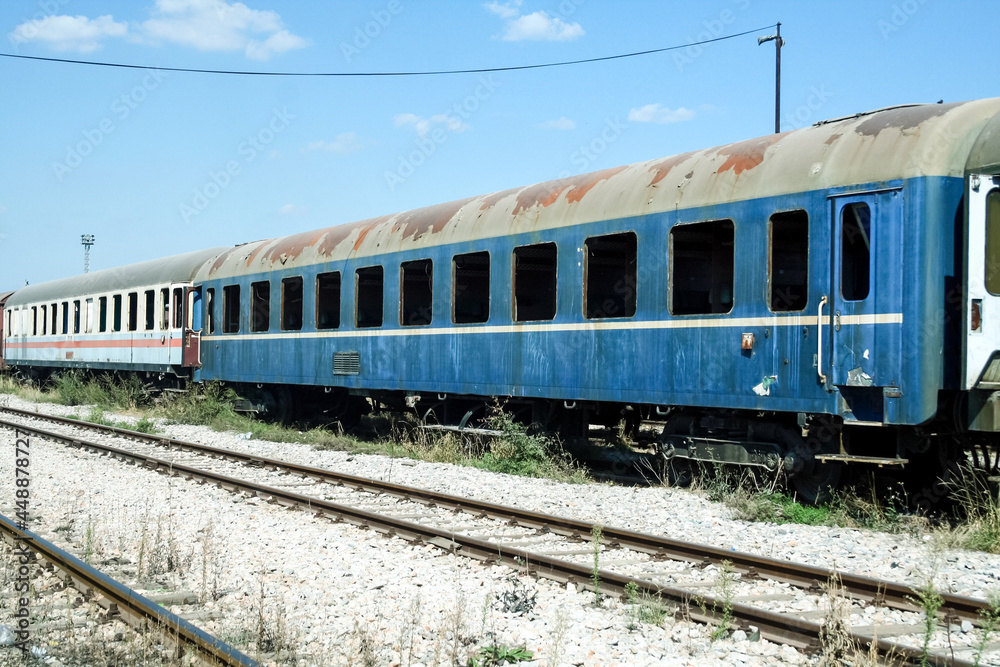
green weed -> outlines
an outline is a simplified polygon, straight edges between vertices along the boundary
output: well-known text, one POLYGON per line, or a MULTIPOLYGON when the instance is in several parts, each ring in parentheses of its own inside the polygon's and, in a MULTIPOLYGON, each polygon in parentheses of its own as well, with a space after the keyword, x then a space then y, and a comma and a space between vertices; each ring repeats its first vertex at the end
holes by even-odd
POLYGON ((596 606, 600 606, 602 602, 600 568, 600 555, 603 538, 603 531, 601 525, 593 525, 591 532, 591 540, 593 559, 591 578, 594 594, 594 601, 596 606))
POLYGON ((722 610, 716 609, 716 611, 721 613, 718 626, 710 638, 714 641, 728 636, 734 621, 733 611, 735 576, 735 572, 730 561, 724 560, 721 565, 720 576, 718 583, 718 590, 722 605, 722 610))
POLYGON ((509 664, 515 664, 533 659, 533 653, 525 647, 510 647, 503 645, 494 645, 480 648, 478 653, 478 657, 470 658, 467 663, 468 667, 491 667, 509 664))

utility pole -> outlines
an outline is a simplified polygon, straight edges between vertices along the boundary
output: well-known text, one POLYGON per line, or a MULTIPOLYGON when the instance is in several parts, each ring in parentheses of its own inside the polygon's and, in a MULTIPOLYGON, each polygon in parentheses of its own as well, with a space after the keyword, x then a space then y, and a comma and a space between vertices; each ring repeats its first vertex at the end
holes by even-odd
POLYGON ((781 61, 781 49, 784 44, 784 40, 780 35, 780 30, 781 22, 776 23, 776 34, 763 37, 758 37, 758 45, 774 40, 776 47, 776 67, 775 90, 775 133, 780 133, 780 83, 781 61))
POLYGON ((90 250, 95 242, 95 236, 90 234, 81 235, 81 242, 84 247, 84 273, 88 273, 90 265, 90 250))

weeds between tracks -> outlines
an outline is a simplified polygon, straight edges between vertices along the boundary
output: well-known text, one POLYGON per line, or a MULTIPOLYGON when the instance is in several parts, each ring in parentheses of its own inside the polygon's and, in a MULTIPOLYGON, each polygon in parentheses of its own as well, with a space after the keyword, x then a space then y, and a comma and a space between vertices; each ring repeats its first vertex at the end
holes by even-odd
POLYGON ((93 405, 85 421, 155 433, 155 421, 206 426, 214 430, 248 433, 255 439, 313 445, 317 448, 457 464, 491 471, 530 477, 542 477, 576 483, 590 481, 585 472, 575 465, 556 439, 528 432, 527 427, 517 422, 497 404, 487 414, 485 427, 502 432, 502 437, 487 439, 421 430, 412 415, 397 416, 380 411, 368 416, 354 433, 343 433, 336 424, 299 423, 288 426, 263 421, 236 411, 233 404, 240 398, 233 390, 215 383, 209 383, 185 393, 154 400, 135 378, 125 379, 112 375, 98 375, 86 380, 80 373, 70 372, 59 376, 46 387, 22 384, 7 376, 0 377, 0 394, 14 394, 26 400, 74 406, 93 405), (137 419, 131 422, 110 420, 105 413, 112 410, 123 411, 137 419))
MULTIPOLYGON (((153 433, 157 421, 209 426, 213 430, 249 433, 256 439, 312 445, 317 448, 455 464, 528 477, 542 477, 575 483, 590 481, 586 473, 574 464, 556 439, 531 432, 498 405, 492 406, 482 426, 502 432, 502 437, 491 439, 422 430, 413 416, 376 412, 366 417, 359 428, 344 434, 336 424, 299 423, 288 427, 263 421, 235 411, 236 392, 217 383, 208 383, 188 392, 155 401, 138 380, 107 374, 86 378, 78 372, 65 373, 44 387, 19 383, 11 376, 0 376, 0 394, 13 394, 30 401, 93 406, 84 420, 153 433), (128 422, 108 418, 108 411, 124 411, 134 418, 128 422)), ((772 479, 756 479, 752 472, 721 469, 697 476, 696 482, 711 500, 725 503, 739 520, 860 528, 892 533, 931 533, 935 540, 949 547, 1000 553, 1000 498, 995 487, 971 470, 952 484, 951 493, 957 513, 932 520, 909 511, 902 488, 888 494, 877 492, 879 484, 872 477, 837 493, 831 501, 818 507, 801 503, 772 479)))

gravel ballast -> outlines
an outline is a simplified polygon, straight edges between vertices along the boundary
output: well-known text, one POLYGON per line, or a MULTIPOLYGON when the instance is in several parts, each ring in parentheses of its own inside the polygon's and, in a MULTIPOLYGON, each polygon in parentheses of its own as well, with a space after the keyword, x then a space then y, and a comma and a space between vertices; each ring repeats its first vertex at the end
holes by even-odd
MULTIPOLYGON (((750 665, 814 663, 816 659, 738 631, 730 637, 712 641, 713 629, 668 616, 658 625, 639 621, 634 606, 611 599, 596 607, 593 594, 450 554, 429 545, 420 546, 219 490, 32 438, 32 528, 59 545, 89 555, 96 567, 121 568, 123 579, 131 572, 147 590, 189 590, 206 599, 198 625, 241 648, 256 647, 263 635, 264 653, 281 652, 264 662, 283 664, 363 664, 370 655, 380 665, 462 664, 482 646, 526 646, 537 665, 750 665)), ((343 472, 650 533, 921 585, 933 577, 937 589, 982 598, 999 588, 1000 556, 938 548, 934 539, 853 529, 749 523, 732 519, 728 509, 696 493, 660 487, 639 488, 596 484, 569 484, 497 474, 454 465, 314 449, 307 445, 265 442, 193 426, 157 424, 167 436, 343 472)), ((87 409, 30 403, 10 396, 2 398, 11 406, 55 414, 86 414, 87 409)), ((0 457, 0 477, 13 480, 14 455, 0 457)), ((13 484, 0 484, 1 507, 13 508, 13 484)), ((4 430, 0 442, 13 446, 13 431, 4 430)))

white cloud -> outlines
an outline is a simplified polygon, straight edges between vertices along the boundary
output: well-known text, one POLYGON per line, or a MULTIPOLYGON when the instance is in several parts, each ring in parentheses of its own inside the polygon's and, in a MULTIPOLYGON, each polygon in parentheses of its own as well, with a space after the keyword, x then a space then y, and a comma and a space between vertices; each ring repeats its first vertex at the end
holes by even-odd
POLYGON ((505 19, 516 17, 520 14, 519 9, 523 0, 513 0, 502 4, 495 1, 483 4, 483 7, 489 11, 505 19))
POLYGON ((267 61, 274 54, 307 46, 307 41, 289 32, 284 26, 278 14, 273 11, 251 9, 241 2, 230 2, 226 0, 156 0, 155 16, 141 24, 142 33, 150 40, 171 42, 204 51, 232 51, 243 50, 248 58, 267 61))
POLYGON ((128 25, 124 22, 115 22, 110 14, 93 19, 83 16, 53 15, 19 24, 8 36, 9 41, 14 44, 33 42, 41 42, 56 51, 73 51, 85 53, 101 49, 101 40, 107 37, 125 37, 128 32, 128 25))
POLYGON ((540 125, 540 127, 547 129, 566 130, 571 130, 575 128, 575 122, 572 120, 565 117, 561 117, 556 120, 550 120, 540 125))
POLYGON ((359 150, 363 147, 356 132, 345 132, 337 135, 333 141, 327 141, 321 140, 309 143, 303 148, 303 152, 307 152, 319 150, 344 154, 359 150))
POLYGON ((300 216, 306 214, 308 211, 308 207, 296 204, 288 203, 278 209, 278 214, 282 216, 300 216))
POLYGON ((248 58, 256 60, 268 60, 272 55, 294 49, 304 48, 309 43, 304 39, 292 34, 286 30, 282 30, 267 38, 263 43, 252 39, 246 45, 245 54, 248 58))
POLYGON ((393 119, 394 125, 398 127, 410 125, 416 128, 418 134, 422 137, 426 135, 435 125, 442 125, 448 130, 455 133, 462 132, 469 129, 470 126, 457 117, 446 114, 439 114, 426 118, 421 117, 411 113, 396 114, 393 119))
POLYGON ((557 17, 550 16, 544 10, 522 15, 520 10, 523 0, 510 0, 503 3, 494 0, 482 5, 486 10, 506 21, 503 34, 501 38, 506 41, 519 41, 523 40, 544 41, 566 41, 576 39, 584 35, 585 31, 579 23, 568 23, 557 17))
POLYGON ((249 9, 244 3, 228 0, 156 0, 151 19, 135 24, 115 21, 110 14, 93 19, 83 16, 54 15, 20 24, 7 37, 14 44, 32 42, 44 43, 56 51, 90 52, 99 49, 106 38, 125 38, 131 41, 157 44, 167 42, 206 51, 243 51, 247 59, 266 60, 276 54, 308 46, 307 40, 288 31, 275 11, 249 9))
POLYGON ((538 11, 533 13, 520 16, 508 22, 502 37, 503 41, 519 41, 523 40, 544 41, 566 41, 575 39, 583 36, 585 32, 579 23, 567 23, 557 17, 551 17, 544 11, 538 11))
POLYGON ((684 107, 680 107, 675 110, 663 106, 659 103, 655 103, 631 109, 628 116, 628 120, 634 122, 648 122, 664 124, 692 120, 695 116, 695 112, 684 107))

